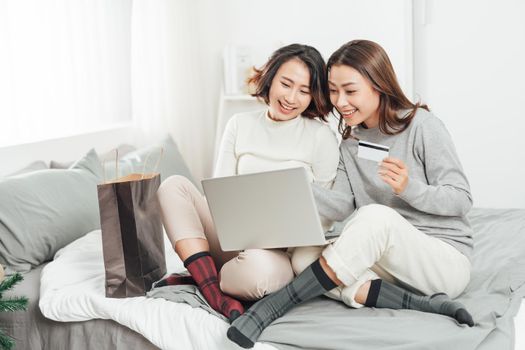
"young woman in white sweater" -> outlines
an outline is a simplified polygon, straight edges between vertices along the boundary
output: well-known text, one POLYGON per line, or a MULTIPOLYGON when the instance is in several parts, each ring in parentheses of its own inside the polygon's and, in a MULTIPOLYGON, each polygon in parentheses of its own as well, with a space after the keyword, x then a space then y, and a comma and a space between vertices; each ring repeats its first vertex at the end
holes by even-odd
MULTIPOLYGON (((312 181, 323 187, 329 187, 335 177, 339 158, 336 136, 323 121, 329 111, 328 88, 325 62, 317 50, 310 46, 295 44, 276 50, 263 67, 257 70, 250 82, 256 86, 255 96, 263 100, 268 107, 262 111, 234 115, 227 124, 221 144, 214 176, 227 176, 302 166, 306 169, 312 181)), ((251 249, 240 252, 225 252, 221 250, 211 216, 205 199, 185 177, 174 176, 165 180, 161 185, 158 192, 165 229, 174 248, 210 305, 231 320, 244 312, 242 305, 233 297, 246 300, 257 300, 289 283, 294 277, 289 255, 281 250, 251 249)), ((232 212, 232 221, 236 214, 232 212)))

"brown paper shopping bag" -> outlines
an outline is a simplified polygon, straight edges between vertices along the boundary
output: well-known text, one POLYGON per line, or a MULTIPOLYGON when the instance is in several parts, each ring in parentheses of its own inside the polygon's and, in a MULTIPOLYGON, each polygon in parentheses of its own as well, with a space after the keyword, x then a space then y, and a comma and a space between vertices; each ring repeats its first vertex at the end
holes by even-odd
POLYGON ((166 268, 163 233, 159 205, 156 194, 161 182, 160 174, 156 173, 148 174, 132 174, 97 186, 99 203, 105 272, 105 285, 106 297, 121 298, 125 297, 142 296, 151 289, 152 283, 162 278, 166 272, 166 268))

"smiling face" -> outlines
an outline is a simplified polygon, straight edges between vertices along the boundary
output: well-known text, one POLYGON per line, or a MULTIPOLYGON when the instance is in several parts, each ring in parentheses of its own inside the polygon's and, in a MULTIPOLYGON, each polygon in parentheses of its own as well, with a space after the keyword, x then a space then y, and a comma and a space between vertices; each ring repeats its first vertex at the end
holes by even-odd
POLYGON ((333 106, 335 106, 347 125, 352 126, 358 125, 364 122, 368 128, 378 127, 379 117, 378 111, 380 99, 380 94, 375 90, 370 82, 366 79, 356 70, 350 66, 346 65, 333 65, 329 72, 329 83, 330 99, 333 106))
POLYGON ((270 118, 276 121, 284 121, 294 119, 306 110, 312 100, 310 92, 310 74, 308 68, 303 62, 298 59, 291 59, 281 65, 277 71, 272 81, 269 92, 269 114, 270 118))

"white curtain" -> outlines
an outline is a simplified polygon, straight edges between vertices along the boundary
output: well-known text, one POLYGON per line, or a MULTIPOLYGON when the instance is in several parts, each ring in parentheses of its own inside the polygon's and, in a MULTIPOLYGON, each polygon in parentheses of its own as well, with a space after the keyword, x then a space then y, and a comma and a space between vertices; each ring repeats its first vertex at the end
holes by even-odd
POLYGON ((0 146, 29 142, 83 133, 131 121, 130 58, 131 0, 0 0, 0 146))
POLYGON ((207 86, 203 84, 199 29, 197 25, 198 1, 163 0, 0 0, 0 146, 31 142, 89 132, 133 122, 137 131, 135 139, 138 146, 156 142, 167 133, 172 134, 194 175, 201 177, 210 168, 212 152, 204 149, 214 142, 204 135, 214 134, 208 121, 214 117, 203 115, 213 101, 205 101, 207 86))
POLYGON ((203 82, 199 32, 196 18, 197 14, 196 1, 164 0, 133 0, 132 21, 132 109, 133 119, 138 130, 137 144, 153 143, 167 133, 171 133, 195 176, 202 177, 211 162, 211 152, 206 152, 206 146, 214 140, 204 140, 204 128, 212 128, 205 117, 206 105, 211 103, 203 98, 208 88, 203 82))

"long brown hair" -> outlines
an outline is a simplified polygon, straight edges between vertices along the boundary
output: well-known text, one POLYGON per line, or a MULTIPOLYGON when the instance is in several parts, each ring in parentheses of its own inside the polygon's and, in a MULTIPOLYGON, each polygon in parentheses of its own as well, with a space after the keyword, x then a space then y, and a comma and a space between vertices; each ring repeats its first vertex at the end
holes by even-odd
MULTIPOLYGON (((400 133, 406 129, 414 117, 418 108, 429 110, 428 106, 418 102, 414 104, 406 97, 400 87, 391 62, 387 54, 381 46, 374 42, 367 40, 354 40, 345 44, 332 54, 328 61, 327 66, 329 72, 332 66, 342 65, 346 65, 351 67, 358 71, 364 78, 368 80, 376 91, 380 94, 379 111, 379 128, 382 133, 390 135, 394 135, 400 133), (405 116, 398 117, 397 113, 401 110, 410 110, 405 116)), ((350 136, 351 128, 345 125, 343 119, 339 119, 339 130, 345 140, 350 136)))
POLYGON ((309 71, 310 77, 309 87, 312 99, 306 110, 300 115, 311 119, 318 118, 326 122, 326 116, 332 109, 330 104, 327 98, 328 94, 328 85, 326 64, 320 53, 314 48, 308 45, 294 44, 283 47, 275 51, 264 65, 259 69, 254 67, 255 73, 247 82, 255 85, 255 91, 252 96, 260 98, 267 104, 269 104, 269 93, 272 82, 280 66, 292 59, 298 59, 306 65, 309 71))

